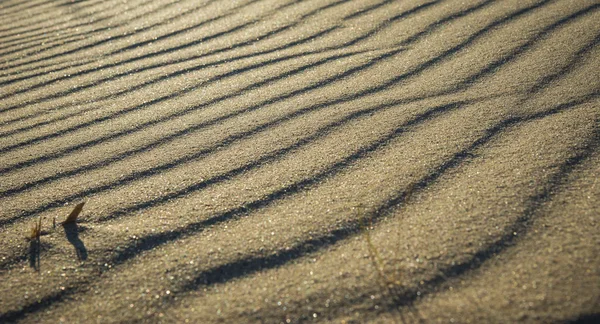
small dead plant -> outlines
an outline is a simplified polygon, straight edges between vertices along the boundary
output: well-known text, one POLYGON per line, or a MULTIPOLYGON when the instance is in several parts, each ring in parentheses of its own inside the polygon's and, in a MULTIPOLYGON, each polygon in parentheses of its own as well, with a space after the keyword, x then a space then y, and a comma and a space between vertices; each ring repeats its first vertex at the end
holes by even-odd
POLYGON ((78 204, 77 204, 70 214, 68 216, 65 221, 64 221, 61 223, 63 226, 67 224, 75 223, 76 222, 78 217, 82 210, 85 203, 86 202, 82 202, 78 204))
POLYGON ((27 238, 31 240, 35 240, 39 241, 40 237, 42 232, 41 227, 42 218, 40 217, 36 223, 30 228, 30 231, 27 237, 27 238))

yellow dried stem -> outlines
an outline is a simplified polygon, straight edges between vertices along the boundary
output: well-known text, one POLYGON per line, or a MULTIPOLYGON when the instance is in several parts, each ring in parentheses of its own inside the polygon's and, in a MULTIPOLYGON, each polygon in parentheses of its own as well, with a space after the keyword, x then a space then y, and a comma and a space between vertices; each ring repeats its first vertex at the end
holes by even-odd
POLYGON ((41 216, 36 224, 35 222, 33 226, 33 227, 30 228, 30 232, 28 238, 33 240, 34 239, 39 239, 41 235, 41 216))
POLYGON ((77 219, 77 218, 81 212, 85 202, 82 202, 75 206, 75 207, 64 222, 62 222, 62 224, 75 223, 77 219))

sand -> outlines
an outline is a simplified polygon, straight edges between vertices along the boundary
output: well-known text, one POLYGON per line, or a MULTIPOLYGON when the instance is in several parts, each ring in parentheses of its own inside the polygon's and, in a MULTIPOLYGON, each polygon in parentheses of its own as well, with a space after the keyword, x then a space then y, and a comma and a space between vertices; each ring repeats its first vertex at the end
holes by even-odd
POLYGON ((600 3, 596 1, 540 0, 471 1, 311 0, 190 0, 126 1, 8 0, 0 3, 0 298, 0 322, 49 323, 183 323, 286 323, 309 322, 356 323, 539 323, 600 321, 600 3), (86 202, 75 223, 61 224, 80 202, 86 202), (42 226, 38 237, 29 237, 40 218, 42 226))

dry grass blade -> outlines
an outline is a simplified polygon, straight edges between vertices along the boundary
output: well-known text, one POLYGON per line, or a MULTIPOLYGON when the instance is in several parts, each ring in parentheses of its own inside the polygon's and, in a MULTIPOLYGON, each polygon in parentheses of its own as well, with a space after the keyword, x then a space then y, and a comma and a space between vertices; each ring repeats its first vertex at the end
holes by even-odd
POLYGON ((77 219, 77 218, 81 212, 85 202, 82 202, 75 206, 75 207, 64 222, 62 222, 63 226, 64 224, 75 223, 77 219))
POLYGON ((41 220, 42 222, 41 216, 36 224, 35 222, 34 225, 34 226, 30 228, 30 232, 28 238, 32 240, 37 239, 38 241, 41 235, 41 220))

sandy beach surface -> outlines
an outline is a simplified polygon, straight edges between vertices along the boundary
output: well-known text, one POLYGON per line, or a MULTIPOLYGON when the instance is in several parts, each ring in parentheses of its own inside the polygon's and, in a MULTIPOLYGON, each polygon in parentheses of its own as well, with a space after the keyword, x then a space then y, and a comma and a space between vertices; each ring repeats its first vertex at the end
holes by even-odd
POLYGON ((600 2, 588 0, 129 0, 2 0, 0 4, 0 323, 313 323, 599 323, 600 310, 600 2), (63 223, 76 205, 84 203, 76 221, 63 223))

